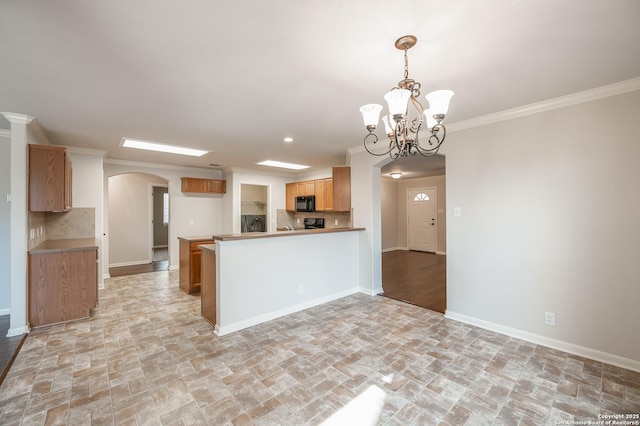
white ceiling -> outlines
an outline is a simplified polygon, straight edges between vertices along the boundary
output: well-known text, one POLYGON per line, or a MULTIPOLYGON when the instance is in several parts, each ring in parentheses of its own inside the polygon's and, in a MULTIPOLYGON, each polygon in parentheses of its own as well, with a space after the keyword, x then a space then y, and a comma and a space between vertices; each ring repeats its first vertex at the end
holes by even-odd
POLYGON ((399 1, 395 0, 297 1, 125 0, 95 1, 78 0, 0 1, 0 110, 34 116, 52 143, 107 151, 107 158, 206 167, 210 164, 265 170, 254 163, 267 159, 294 162, 321 168, 345 163, 345 149, 360 146, 365 132, 358 109, 363 103, 383 103, 382 96, 403 77, 403 55, 393 45, 398 36, 414 34, 419 42, 409 53, 409 76, 421 82, 425 93, 442 87, 456 91, 445 123, 452 123, 640 76, 640 0, 507 0, 399 1), (203 148, 213 151, 200 159, 119 148, 122 137, 203 148), (286 135, 295 138, 293 145, 281 142, 286 135))

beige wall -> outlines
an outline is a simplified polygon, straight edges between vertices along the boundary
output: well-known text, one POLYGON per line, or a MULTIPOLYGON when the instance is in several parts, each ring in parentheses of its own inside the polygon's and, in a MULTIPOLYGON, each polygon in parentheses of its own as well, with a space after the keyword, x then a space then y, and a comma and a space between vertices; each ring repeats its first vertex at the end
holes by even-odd
POLYGON ((432 177, 396 180, 386 179, 381 179, 382 231, 382 251, 408 248, 407 231, 407 190, 414 189, 435 187, 437 194, 437 231, 436 252, 440 254, 446 254, 446 193, 445 176, 436 176, 432 177))
POLYGON ((509 332, 515 330, 545 337, 552 346, 561 340, 571 352, 575 344, 594 357, 611 354, 636 361, 640 369, 640 340, 638 336, 640 288, 640 226, 638 221, 640 209, 640 168, 637 163, 640 158, 640 91, 636 91, 492 124, 450 133, 446 142, 448 212, 447 315, 509 332), (556 313, 556 327, 544 325, 545 312, 556 313), (461 208, 461 217, 452 217, 454 207, 461 208))
POLYGON ((128 173, 109 177, 109 227, 109 266, 147 263, 151 261, 150 243, 151 239, 150 230, 150 184, 166 184, 167 180, 160 177, 144 173, 128 173))
MULTIPOLYGON (((560 99, 451 126, 441 153, 446 154, 447 235, 447 317, 594 359, 640 371, 640 341, 637 337, 640 314, 637 304, 640 299, 640 228, 638 224, 640 168, 637 163, 640 156, 640 89, 625 93, 602 89, 579 93, 569 99, 560 99), (556 313, 555 327, 544 325, 544 312, 556 313), (452 216, 455 207, 461 208, 461 217, 452 216)), ((370 274, 375 291, 381 281, 381 219, 375 214, 381 210, 380 169, 390 161, 353 149, 351 155, 354 226, 364 226, 367 230, 361 243, 361 275, 370 274)))

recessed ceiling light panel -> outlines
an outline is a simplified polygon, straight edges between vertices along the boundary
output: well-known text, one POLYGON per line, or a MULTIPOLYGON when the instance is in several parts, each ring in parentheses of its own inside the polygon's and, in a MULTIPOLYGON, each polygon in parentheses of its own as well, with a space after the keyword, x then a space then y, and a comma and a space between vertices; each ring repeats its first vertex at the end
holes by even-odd
POLYGON ((163 144, 152 142, 123 138, 119 146, 161 152, 199 157, 211 151, 183 147, 179 146, 163 144))
POLYGON ((289 143, 293 142, 293 138, 291 137, 285 137, 283 140, 284 142, 289 143))
POLYGON ((283 168, 296 170, 300 170, 305 169, 311 167, 309 166, 296 164, 277 161, 270 160, 266 160, 258 163, 256 164, 260 165, 283 168))

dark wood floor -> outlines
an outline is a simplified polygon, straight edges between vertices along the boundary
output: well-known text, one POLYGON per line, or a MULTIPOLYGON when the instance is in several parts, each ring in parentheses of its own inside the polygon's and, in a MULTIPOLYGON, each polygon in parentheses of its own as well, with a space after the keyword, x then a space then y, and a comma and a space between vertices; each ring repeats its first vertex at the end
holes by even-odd
POLYGON ((147 264, 135 265, 109 268, 109 275, 112 277, 128 275, 165 270, 169 269, 168 252, 168 248, 161 248, 159 249, 154 249, 153 257, 153 261, 147 264))
POLYGON ((136 274, 163 270, 167 270, 169 266, 168 263, 170 262, 166 261, 155 261, 147 264, 116 267, 109 268, 109 275, 112 277, 136 274))
POLYGON ((0 384, 2 383, 21 346, 26 335, 6 337, 10 324, 9 315, 0 316, 0 384))
POLYGON ((396 250, 382 254, 382 283, 384 296, 399 300, 439 312, 444 313, 446 308, 446 256, 416 251, 396 250))

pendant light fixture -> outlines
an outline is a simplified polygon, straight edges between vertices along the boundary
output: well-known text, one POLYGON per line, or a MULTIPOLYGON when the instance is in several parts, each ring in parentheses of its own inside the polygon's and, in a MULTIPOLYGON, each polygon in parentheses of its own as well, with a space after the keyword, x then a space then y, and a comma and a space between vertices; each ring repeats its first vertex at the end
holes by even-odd
POLYGON ((404 78, 384 96, 389 111, 382 119, 390 144, 381 151, 378 137, 375 133, 383 107, 378 104, 367 104, 360 108, 366 128, 369 132, 364 138, 364 147, 370 154, 379 156, 388 155, 392 158, 414 156, 418 154, 425 156, 432 156, 437 153, 446 136, 446 130, 442 122, 447 114, 450 100, 454 93, 449 90, 438 90, 428 93, 425 97, 430 107, 425 109, 418 99, 420 95, 421 84, 408 77, 408 58, 407 51, 417 43, 417 37, 410 35, 399 38, 394 44, 397 49, 404 51, 404 78), (423 142, 418 138, 422 130, 423 142))

